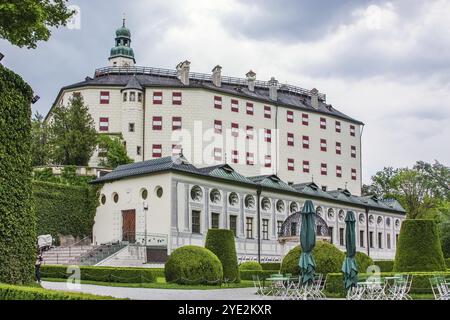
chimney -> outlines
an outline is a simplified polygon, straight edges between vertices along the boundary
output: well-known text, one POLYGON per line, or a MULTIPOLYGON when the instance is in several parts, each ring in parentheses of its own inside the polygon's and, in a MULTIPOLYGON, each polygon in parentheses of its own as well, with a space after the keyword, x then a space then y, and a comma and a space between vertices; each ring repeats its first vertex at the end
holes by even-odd
POLYGON ((251 70, 246 74, 246 78, 248 86, 248 90, 252 92, 254 91, 255 84, 256 78, 256 73, 251 70))
POLYGON ((315 109, 317 110, 319 106, 319 102, 318 95, 319 93, 317 89, 315 88, 314 88, 310 91, 311 99, 311 106, 315 109))
POLYGON ((221 72, 222 68, 219 64, 212 69, 212 80, 213 84, 217 87, 221 87, 221 82, 222 78, 221 77, 221 72))
POLYGON ((185 85, 189 85, 189 76, 190 66, 190 62, 186 60, 187 61, 181 62, 176 67, 178 79, 185 85))
POLYGON ((277 95, 278 85, 278 81, 273 77, 268 81, 269 89, 269 96, 271 100, 277 101, 277 95))

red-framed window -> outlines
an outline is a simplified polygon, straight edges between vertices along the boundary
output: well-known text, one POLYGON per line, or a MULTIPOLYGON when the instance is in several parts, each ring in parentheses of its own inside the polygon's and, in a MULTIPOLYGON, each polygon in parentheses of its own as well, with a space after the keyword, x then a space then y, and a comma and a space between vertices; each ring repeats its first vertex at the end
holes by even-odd
POLYGON ((290 110, 287 110, 287 122, 292 123, 294 122, 294 112, 290 110))
POLYGON ((214 120, 214 132, 217 134, 222 134, 222 121, 220 120, 214 120))
POLYGON ((271 107, 269 106, 264 106, 264 117, 268 119, 271 119, 271 107))
POLYGON ((339 121, 335 121, 335 129, 336 133, 340 133, 341 131, 341 122, 339 121))
POLYGON ((321 117, 320 120, 320 128, 322 129, 326 129, 326 118, 321 117))
POLYGON ((290 158, 288 158, 287 161, 287 167, 288 171, 294 171, 294 159, 290 158))
POLYGON ((309 173, 310 171, 310 165, 309 161, 305 160, 304 160, 302 164, 302 168, 304 173, 309 173))
POLYGON ((247 102, 246 105, 246 111, 247 115, 254 115, 254 107, 253 103, 247 102))
POLYGON ((109 118, 107 117, 100 117, 99 120, 99 131, 108 131, 109 129, 109 118))
POLYGON ((272 162, 271 155, 266 155, 265 157, 264 166, 268 168, 270 168, 272 166, 272 162))
POLYGON ((356 169, 352 168, 351 171, 351 178, 352 180, 356 180, 357 178, 357 174, 356 169))
POLYGON ((354 125, 350 125, 350 134, 351 136, 355 136, 355 126, 354 125))
POLYGON ((326 152, 327 150, 327 143, 326 139, 320 139, 320 150, 326 152))
POLYGON ((162 130, 162 116, 153 116, 152 123, 152 129, 155 130, 162 130))
POLYGON ((214 157, 215 161, 222 161, 222 148, 220 148, 216 147, 215 149, 214 147, 214 157))
POLYGON ((172 154, 173 156, 180 155, 182 151, 182 145, 180 144, 172 144, 172 154))
POLYGON ((336 177, 341 178, 342 176, 342 167, 337 165, 336 168, 336 177))
POLYGON ((172 92, 172 104, 175 105, 182 105, 182 92, 172 92))
POLYGON ((254 127, 252 126, 246 126, 246 138, 250 140, 254 139, 254 127))
POLYGON ((309 136, 303 136, 302 139, 302 144, 304 149, 309 149, 309 136))
POLYGON ((234 112, 239 112, 239 101, 235 99, 231 99, 231 111, 234 112))
POLYGON ((231 135, 234 137, 238 137, 239 135, 239 124, 235 123, 231 123, 231 135))
POLYGON ((294 134, 292 133, 287 133, 287 145, 290 146, 294 146, 294 134))
POLYGON ((321 163, 321 175, 327 175, 327 164, 325 163, 321 163))
POLYGON ((154 158, 158 158, 162 157, 162 145, 160 144, 153 144, 152 147, 152 157, 154 158))
POLYGON ((336 142, 336 154, 340 155, 341 153, 341 144, 340 142, 336 142))
POLYGON ((308 126, 309 124, 309 115, 305 113, 302 113, 302 125, 308 126))
POLYGON ((249 165, 253 166, 254 164, 254 154, 249 152, 247 152, 246 155, 246 164, 249 165))
POLYGON ((272 140, 272 133, 271 129, 264 129, 264 136, 265 142, 266 142, 270 143, 272 140))
POLYGON ((182 128, 182 117, 178 117, 178 116, 176 117, 172 117, 172 128, 173 132, 175 130, 181 130, 182 128))
POLYGON ((232 163, 236 164, 239 163, 239 154, 238 150, 232 150, 231 153, 231 159, 232 163))
POLYGON ((100 91, 100 104, 109 104, 110 96, 110 92, 108 91, 100 91))
POLYGON ((222 97, 220 96, 214 96, 214 108, 218 109, 222 109, 222 97))
POLYGON ((356 146, 351 146, 351 156, 352 158, 356 158, 356 146))
POLYGON ((162 104, 163 100, 163 93, 161 92, 153 92, 153 104, 162 104))

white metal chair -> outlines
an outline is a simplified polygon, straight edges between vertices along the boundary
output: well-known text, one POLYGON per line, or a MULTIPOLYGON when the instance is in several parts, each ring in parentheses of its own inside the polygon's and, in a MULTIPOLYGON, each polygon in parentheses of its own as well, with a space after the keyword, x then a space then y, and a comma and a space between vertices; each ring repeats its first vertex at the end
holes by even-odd
POLYGON ((435 276, 435 277, 429 279, 432 289, 432 290, 435 300, 450 300, 450 292, 447 284, 444 277, 439 276, 435 276))

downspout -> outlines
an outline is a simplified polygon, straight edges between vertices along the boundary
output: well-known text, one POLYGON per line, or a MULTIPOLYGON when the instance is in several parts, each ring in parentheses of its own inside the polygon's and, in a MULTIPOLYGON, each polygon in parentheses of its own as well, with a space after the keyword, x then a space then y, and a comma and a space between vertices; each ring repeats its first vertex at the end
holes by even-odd
POLYGON ((279 158, 278 145, 279 141, 278 128, 278 108, 279 108, 277 104, 275 104, 275 110, 276 108, 275 115, 275 130, 276 134, 275 145, 276 160, 275 161, 276 166, 275 169, 275 173, 278 177, 279 161, 278 163, 279 158))
POLYGON ((364 129, 364 125, 362 125, 362 128, 360 134, 359 146, 360 156, 360 168, 359 166, 360 172, 360 194, 362 190, 362 176, 363 178, 362 170, 363 166, 362 168, 362 136, 364 129))
POLYGON ((145 161, 145 143, 146 145, 145 136, 145 123, 146 115, 145 111, 146 101, 146 90, 144 87, 143 98, 143 132, 142 149, 142 161, 145 161))
POLYGON ((261 232, 261 218, 260 220, 261 214, 260 210, 261 204, 260 205, 261 191, 261 187, 259 186, 257 190, 257 241, 258 259, 258 263, 261 263, 261 236, 260 238, 261 232))
POLYGON ((366 220, 366 234, 367 250, 367 254, 370 258, 370 247, 369 230, 369 216, 368 218, 369 211, 368 207, 365 208, 366 220))

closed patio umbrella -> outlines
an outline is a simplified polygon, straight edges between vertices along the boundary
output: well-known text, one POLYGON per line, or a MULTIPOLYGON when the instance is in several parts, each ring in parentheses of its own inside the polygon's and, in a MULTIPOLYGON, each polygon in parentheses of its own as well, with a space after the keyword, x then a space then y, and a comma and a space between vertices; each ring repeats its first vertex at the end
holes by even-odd
POLYGON ((301 212, 301 228, 300 237, 301 249, 301 253, 299 261, 299 265, 302 277, 302 283, 308 283, 314 280, 314 276, 316 265, 312 252, 314 248, 316 243, 315 224, 315 210, 313 204, 311 200, 307 200, 304 205, 301 212))
POLYGON ((343 263, 342 270, 344 277, 344 286, 347 291, 352 287, 357 285, 358 279, 358 269, 357 264, 355 259, 356 253, 355 225, 355 217, 354 212, 348 210, 345 218, 346 228, 345 238, 346 242, 346 257, 343 263))

